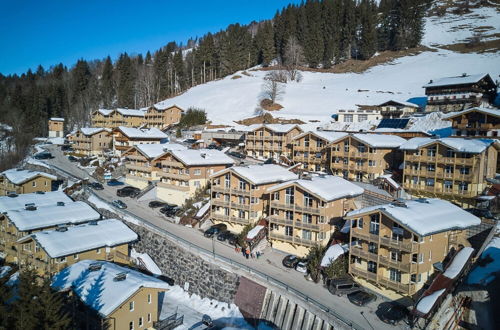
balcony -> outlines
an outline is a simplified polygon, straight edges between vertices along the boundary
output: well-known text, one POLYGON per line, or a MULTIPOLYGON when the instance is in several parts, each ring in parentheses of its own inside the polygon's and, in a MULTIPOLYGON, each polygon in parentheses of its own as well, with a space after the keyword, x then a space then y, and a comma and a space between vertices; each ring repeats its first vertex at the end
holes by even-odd
POLYGON ((129 160, 133 160, 146 161, 146 158, 144 156, 140 155, 127 155, 125 158, 129 160))
POLYGON ((289 243, 294 244, 302 245, 312 247, 319 244, 320 242, 315 241, 287 235, 277 234, 271 231, 268 235, 270 239, 275 239, 284 241, 289 243))
POLYGON ((296 228, 305 229, 319 232, 320 231, 325 231, 329 229, 325 228, 330 226, 328 224, 324 224, 308 223, 300 221, 296 221, 280 218, 275 216, 271 216, 267 219, 272 223, 274 223, 283 225, 292 226, 296 228))
POLYGON ((389 258, 385 256, 380 256, 379 263, 389 268, 392 268, 400 270, 406 273, 414 273, 416 272, 417 264, 413 263, 412 264, 409 260, 405 261, 404 260, 400 261, 396 261, 389 258))
POLYGON ((183 168, 184 166, 181 162, 173 161, 162 160, 161 163, 162 166, 166 166, 179 168, 183 168))
POLYGON ((376 253, 372 253, 364 250, 359 247, 352 247, 350 251, 351 251, 351 255, 356 256, 362 258, 366 260, 378 262, 378 256, 376 253))
POLYGON ((414 243, 409 240, 400 241, 396 240, 393 239, 389 237, 381 236, 380 239, 380 243, 385 246, 391 247, 401 251, 412 252, 414 249, 418 244, 419 243, 414 243))
POLYGON ((251 220, 249 219, 242 218, 233 216, 229 216, 218 214, 212 213, 210 217, 214 220, 227 222, 231 222, 245 225, 250 223, 251 220))
POLYGON ((309 213, 318 215, 322 213, 322 209, 320 208, 309 207, 305 207, 294 204, 283 204, 272 202, 271 201, 270 207, 273 208, 277 209, 294 210, 298 212, 305 213, 309 213))
POLYGON ((173 173, 162 171, 156 171, 157 175, 163 177, 178 180, 185 181, 189 181, 190 177, 188 174, 183 174, 173 173))
POLYGON ((395 291, 403 293, 408 294, 410 289, 410 284, 404 284, 399 282, 393 281, 387 278, 383 277, 379 277, 378 279, 378 283, 395 291))
POLYGON ((251 192, 250 190, 231 189, 231 194, 237 195, 250 196, 251 192))
POLYGON ((223 186, 217 186, 213 185, 215 186, 211 186, 211 190, 214 192, 229 193, 231 192, 231 189, 227 187, 227 188, 223 186))
POLYGON ((134 170, 144 172, 152 172, 152 168, 153 169, 151 166, 139 165, 139 163, 134 164, 130 163, 126 163, 128 164, 125 164, 126 169, 130 170, 134 170))
POLYGON ((171 184, 163 182, 158 182, 157 185, 158 187, 162 187, 164 188, 176 190, 185 192, 190 190, 189 186, 183 186, 171 184))
POLYGON ((354 265, 355 264, 351 264, 350 270, 350 274, 352 274, 371 281, 376 282, 377 282, 377 274, 356 268, 354 265))
POLYGON ((353 236, 357 238, 365 240, 371 242, 377 242, 379 241, 379 237, 378 235, 365 232, 362 232, 355 229, 351 229, 353 230, 352 235, 353 236))
POLYGON ((228 207, 230 206, 230 202, 229 201, 225 201, 214 199, 211 200, 211 205, 223 207, 228 207))

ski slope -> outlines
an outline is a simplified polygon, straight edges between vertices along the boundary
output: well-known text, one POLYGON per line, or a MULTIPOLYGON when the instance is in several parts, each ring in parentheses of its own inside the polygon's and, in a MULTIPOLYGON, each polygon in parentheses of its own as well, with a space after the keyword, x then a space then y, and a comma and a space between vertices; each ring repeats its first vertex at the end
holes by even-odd
MULTIPOLYGON (((332 115, 340 109, 354 109, 357 104, 377 104, 391 99, 402 100, 425 95, 422 86, 430 80, 445 76, 456 76, 465 73, 488 73, 496 80, 500 73, 500 53, 474 53, 462 54, 438 48, 436 46, 462 41, 471 36, 479 26, 493 26, 486 34, 500 32, 500 15, 495 8, 480 8, 460 18, 456 15, 448 14, 440 18, 432 17, 426 19, 426 34, 422 44, 432 47, 432 51, 427 51, 414 56, 408 56, 397 59, 390 63, 376 66, 361 74, 351 73, 338 74, 328 73, 302 72, 303 79, 300 83, 290 82, 284 85, 284 93, 277 102, 282 105, 283 109, 271 113, 276 117, 301 119, 307 122, 311 120, 329 121, 332 115)), ((233 80, 231 76, 191 88, 183 94, 158 103, 157 107, 164 107, 175 104, 184 108, 195 107, 205 109, 211 122, 219 124, 231 124, 235 121, 256 115, 262 95, 263 78, 267 72, 256 70, 248 70, 251 76, 237 73, 241 78, 233 80)))

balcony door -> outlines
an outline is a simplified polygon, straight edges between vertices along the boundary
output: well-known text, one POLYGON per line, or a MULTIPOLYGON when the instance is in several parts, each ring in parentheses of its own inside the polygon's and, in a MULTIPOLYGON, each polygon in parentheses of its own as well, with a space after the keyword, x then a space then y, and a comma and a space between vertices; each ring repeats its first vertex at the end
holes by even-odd
POLYGON ((379 214, 372 214, 370 217, 370 233, 373 234, 377 235, 379 234, 380 226, 380 219, 379 214))

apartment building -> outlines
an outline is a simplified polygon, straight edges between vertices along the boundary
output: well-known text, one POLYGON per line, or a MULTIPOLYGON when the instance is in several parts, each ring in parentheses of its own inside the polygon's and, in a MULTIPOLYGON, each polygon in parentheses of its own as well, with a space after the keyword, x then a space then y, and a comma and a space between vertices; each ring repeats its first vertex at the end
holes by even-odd
POLYGON ((211 180, 211 211, 210 218, 215 223, 223 223, 227 224, 229 230, 238 233, 247 225, 256 223, 267 215, 269 199, 269 195, 266 190, 271 186, 286 181, 297 179, 299 177, 287 169, 278 165, 271 164, 265 165, 234 166, 213 174, 210 178, 211 180))
POLYGON ((114 110, 108 109, 99 109, 91 113, 91 123, 93 127, 109 128, 112 127, 111 120, 111 114, 112 114, 114 110))
POLYGON ((496 97, 497 87, 494 81, 489 74, 482 73, 478 74, 468 75, 464 73, 460 76, 439 78, 440 79, 432 80, 427 84, 423 86, 427 99, 426 111, 439 111, 446 112, 459 111, 473 107, 481 107, 491 105, 496 97))
POLYGON ((270 196, 268 223, 268 237, 273 247, 282 251, 300 256, 307 256, 310 248, 316 245, 327 246, 334 229, 334 221, 343 218, 347 212, 355 209, 354 198, 362 194, 365 190, 337 176, 327 175, 319 176, 305 176, 300 179, 289 181, 272 186, 266 191, 270 196))
POLYGON ((338 110, 337 114, 338 118, 337 121, 343 123, 352 123, 368 121, 373 120, 378 120, 382 118, 381 111, 376 107, 378 106, 359 105, 357 109, 347 109, 349 110, 342 109, 338 110))
POLYGON ((64 269, 53 277, 52 287, 58 291, 65 292, 73 295, 79 300, 80 304, 73 304, 71 312, 80 323, 78 328, 87 329, 101 328, 104 323, 110 329, 151 329, 156 328, 155 324, 158 320, 160 311, 159 306, 163 305, 163 293, 169 289, 169 285, 164 281, 129 268, 120 266, 111 262, 86 260, 82 260, 64 269), (89 308, 94 312, 88 312, 89 308))
POLYGON ((59 137, 63 137, 64 135, 64 118, 61 118, 53 117, 48 120, 48 137, 50 138, 59 137))
POLYGON ((179 123, 183 113, 184 113, 184 110, 176 105, 169 106, 165 107, 161 107, 157 105, 148 108, 145 114, 145 124, 150 128, 154 127, 162 130, 174 124, 179 123))
POLYGON ((115 128, 120 126, 131 127, 138 127, 144 125, 145 121, 145 112, 141 110, 131 109, 118 108, 113 110, 107 109, 99 109, 93 112, 91 116, 91 122, 94 127, 115 128))
POLYGON ((116 155, 120 156, 125 151, 129 149, 133 146, 140 144, 159 144, 168 141, 168 135, 156 128, 137 128, 131 127, 119 126, 112 131, 113 143, 113 150, 116 155))
POLYGON ((183 205, 186 199, 193 197, 198 189, 204 189, 210 181, 210 176, 214 173, 221 171, 234 164, 234 160, 221 151, 205 149, 189 149, 185 150, 169 150, 152 160, 153 168, 158 179, 156 186, 156 194, 157 198, 176 205, 183 205))
POLYGON ((328 162, 328 145, 333 142, 349 134, 342 132, 318 131, 309 131, 298 135, 292 139, 292 159, 295 164, 300 163, 303 170, 310 171, 320 171, 324 172, 327 170, 328 162))
POLYGON ((461 111, 451 113, 443 118, 452 122, 452 136, 460 137, 479 138, 497 138, 500 134, 500 109, 484 108, 472 108, 461 111))
POLYGON ((99 156, 103 155, 104 151, 111 149, 112 145, 112 139, 111 130, 106 128, 90 127, 86 127, 84 128, 79 128, 76 132, 71 134, 69 138, 73 146, 75 153, 86 156, 99 156))
POLYGON ((125 178, 126 183, 140 189, 144 189, 149 185, 159 181, 160 178, 156 176, 157 170, 153 165, 152 160, 169 150, 183 150, 187 149, 185 146, 174 143, 165 143, 163 144, 139 144, 132 147, 122 153, 122 157, 124 160, 127 172, 125 178))
POLYGON ((125 264, 130 264, 129 244, 137 240, 138 235, 118 219, 106 219, 98 221, 92 221, 88 223, 69 227, 65 226, 60 226, 55 229, 39 231, 20 238, 17 242, 18 255, 21 264, 30 265, 36 268, 40 275, 53 274, 81 260, 102 260, 125 264))
POLYGON ((413 138, 400 146, 404 154, 403 188, 410 194, 421 197, 437 197, 449 200, 466 207, 475 204, 475 198, 483 192, 487 185, 486 178, 493 178, 497 172, 497 156, 499 145, 495 140, 456 138, 413 138))
POLYGON ((380 111, 382 118, 386 118, 391 119, 396 118, 407 117, 413 114, 419 110, 419 106, 415 104, 410 102, 393 100, 390 100, 376 106, 380 109, 380 111))
POLYGON ((349 260, 349 273, 355 277, 360 283, 382 294, 391 296, 394 291, 403 296, 414 296, 424 285, 433 273, 435 264, 443 261, 449 256, 453 256, 455 251, 461 246, 471 246, 466 238, 466 229, 481 223, 480 219, 470 213, 451 203, 440 199, 419 199, 408 201, 399 201, 384 205, 379 205, 356 210, 348 213, 346 219, 351 222, 349 260))
POLYGON ((245 150, 247 155, 255 158, 266 159, 271 158, 278 159, 282 156, 290 157, 290 146, 293 138, 303 132, 299 126, 294 124, 265 124, 261 125, 257 125, 245 134, 245 150))
POLYGON ((52 182, 58 179, 57 177, 43 172, 18 169, 10 169, 0 173, 0 196, 5 196, 13 194, 25 194, 39 191, 48 192, 52 190, 52 182))
POLYGON ((341 176, 349 180, 364 182, 371 182, 378 177, 393 169, 397 169, 402 161, 402 155, 399 148, 406 140, 398 136, 393 135, 375 134, 347 134, 330 143, 328 150, 328 164, 329 170, 332 174, 341 176))

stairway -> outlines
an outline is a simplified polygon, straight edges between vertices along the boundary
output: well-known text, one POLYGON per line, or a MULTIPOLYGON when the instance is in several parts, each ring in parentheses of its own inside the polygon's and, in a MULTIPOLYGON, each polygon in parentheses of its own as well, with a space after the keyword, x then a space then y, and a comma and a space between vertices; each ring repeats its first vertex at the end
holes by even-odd
POLYGON ((152 190, 156 188, 156 185, 152 184, 149 184, 147 187, 142 190, 141 191, 137 197, 136 197, 138 201, 148 200, 152 200, 156 198, 156 189, 153 193, 149 194, 148 193, 152 191, 152 190))

